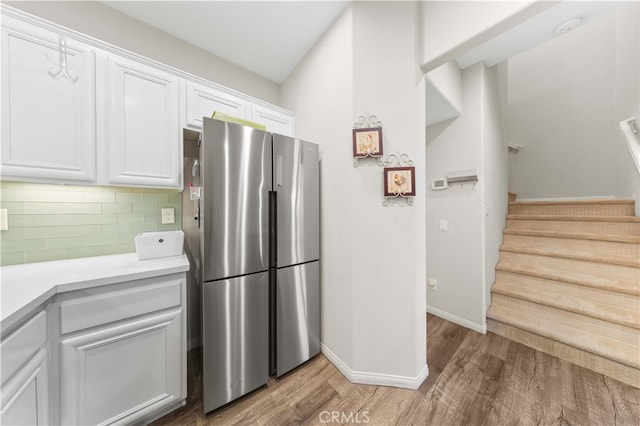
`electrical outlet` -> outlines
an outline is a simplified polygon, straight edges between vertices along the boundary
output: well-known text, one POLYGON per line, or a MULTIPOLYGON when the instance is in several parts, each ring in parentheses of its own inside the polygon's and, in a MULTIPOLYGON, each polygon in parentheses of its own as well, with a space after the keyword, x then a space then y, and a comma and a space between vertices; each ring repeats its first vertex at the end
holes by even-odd
POLYGON ((433 291, 437 291, 438 289, 438 283, 436 279, 430 278, 428 280, 429 289, 433 291))
POLYGON ((162 224, 171 224, 175 223, 175 209, 173 208, 162 208, 161 210, 162 224))

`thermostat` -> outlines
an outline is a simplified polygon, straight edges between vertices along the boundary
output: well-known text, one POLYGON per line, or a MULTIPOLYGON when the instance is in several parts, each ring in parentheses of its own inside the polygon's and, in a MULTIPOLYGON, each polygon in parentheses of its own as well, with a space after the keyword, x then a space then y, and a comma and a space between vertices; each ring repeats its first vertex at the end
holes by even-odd
POLYGON ((435 190, 442 190, 448 188, 448 183, 446 178, 442 178, 440 179, 436 179, 432 181, 431 189, 435 190))

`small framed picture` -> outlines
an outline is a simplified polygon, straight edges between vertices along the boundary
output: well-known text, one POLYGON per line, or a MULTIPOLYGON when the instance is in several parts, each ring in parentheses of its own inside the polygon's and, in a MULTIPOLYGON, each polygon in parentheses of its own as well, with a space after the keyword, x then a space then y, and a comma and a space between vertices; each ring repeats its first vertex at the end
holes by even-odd
POLYGON ((393 167, 391 168, 384 168, 384 196, 392 197, 397 196, 415 196, 415 167, 393 167))
POLYGON ((376 157, 381 157, 383 154, 382 131, 381 126, 376 128, 369 128, 353 129, 353 158, 376 157))

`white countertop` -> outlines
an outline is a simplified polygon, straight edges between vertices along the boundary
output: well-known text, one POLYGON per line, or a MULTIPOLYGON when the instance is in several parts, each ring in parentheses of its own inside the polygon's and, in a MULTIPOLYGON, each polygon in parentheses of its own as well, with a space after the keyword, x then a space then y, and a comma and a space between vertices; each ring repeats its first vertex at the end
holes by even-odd
POLYGON ((186 255, 160 258, 138 261, 135 253, 122 254, 17 265, 0 267, 0 324, 3 332, 30 311, 56 294, 76 290, 128 281, 189 271, 189 263, 186 255))

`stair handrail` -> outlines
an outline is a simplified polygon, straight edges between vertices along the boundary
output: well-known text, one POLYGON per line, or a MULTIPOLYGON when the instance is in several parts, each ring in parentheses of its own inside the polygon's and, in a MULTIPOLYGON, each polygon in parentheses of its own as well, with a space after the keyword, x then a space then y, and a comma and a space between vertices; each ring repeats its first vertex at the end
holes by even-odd
POLYGON ((624 120, 619 123, 619 128, 625 140, 630 153, 635 164, 639 174, 640 174, 640 136, 638 133, 638 125, 635 117, 631 117, 624 120))

